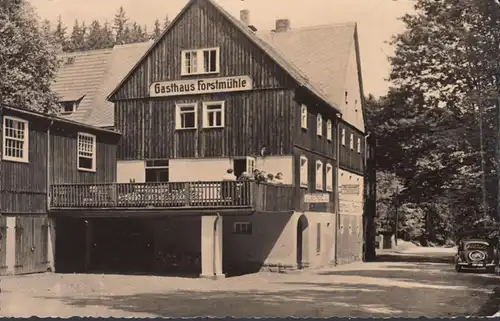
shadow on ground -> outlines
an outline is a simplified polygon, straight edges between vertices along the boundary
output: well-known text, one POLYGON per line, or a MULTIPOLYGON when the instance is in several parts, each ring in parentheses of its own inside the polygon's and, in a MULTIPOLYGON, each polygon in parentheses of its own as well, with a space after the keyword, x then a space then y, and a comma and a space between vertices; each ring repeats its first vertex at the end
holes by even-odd
POLYGON ((226 317, 285 317, 289 316, 312 317, 348 316, 353 317, 445 317, 471 315, 488 315, 500 301, 500 296, 488 299, 488 294, 484 292, 484 288, 494 283, 500 285, 500 281, 491 275, 483 274, 459 274, 454 271, 452 265, 443 263, 440 258, 434 258, 415 261, 413 255, 410 260, 405 256, 400 256, 399 260, 381 257, 387 264, 374 264, 368 263, 360 270, 332 270, 305 275, 291 276, 267 276, 261 275, 256 279, 248 279, 254 286, 255 290, 244 290, 237 288, 245 279, 236 278, 213 284, 221 290, 196 291, 174 290, 166 285, 166 290, 159 293, 143 293, 131 295, 122 295, 82 297, 82 295, 62 298, 44 297, 44 299, 56 299, 74 307, 99 306, 134 313, 147 313, 163 317, 188 317, 203 316, 226 317), (258 283, 267 284, 259 289, 258 283))

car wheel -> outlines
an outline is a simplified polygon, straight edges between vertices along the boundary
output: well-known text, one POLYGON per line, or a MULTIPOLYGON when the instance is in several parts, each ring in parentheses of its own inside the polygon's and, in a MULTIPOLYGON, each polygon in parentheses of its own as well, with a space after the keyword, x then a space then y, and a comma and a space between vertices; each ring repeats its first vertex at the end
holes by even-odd
POLYGON ((456 272, 460 272, 458 273, 462 272, 462 267, 460 265, 456 265, 455 268, 456 272))

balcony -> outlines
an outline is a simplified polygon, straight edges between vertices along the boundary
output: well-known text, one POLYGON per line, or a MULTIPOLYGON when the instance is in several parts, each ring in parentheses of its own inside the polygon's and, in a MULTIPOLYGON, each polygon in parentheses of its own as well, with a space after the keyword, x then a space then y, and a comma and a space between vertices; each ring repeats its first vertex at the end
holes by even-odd
POLYGON ((50 211, 94 211, 98 210, 115 211, 157 211, 177 213, 192 211, 197 213, 205 211, 291 211, 295 209, 295 188, 290 185, 278 185, 258 183, 252 181, 232 182, 186 182, 164 183, 118 183, 96 184, 61 184, 51 185, 50 211))

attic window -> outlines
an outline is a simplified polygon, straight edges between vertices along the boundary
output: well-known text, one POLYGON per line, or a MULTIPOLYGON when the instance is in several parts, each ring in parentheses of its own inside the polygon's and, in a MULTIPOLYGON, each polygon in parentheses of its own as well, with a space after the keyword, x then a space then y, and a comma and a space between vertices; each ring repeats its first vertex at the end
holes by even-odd
POLYGON ((348 104, 348 93, 349 92, 345 91, 345 103, 348 104))
POLYGON ((182 51, 181 61, 182 67, 181 75, 208 74, 212 74, 219 73, 220 65, 219 48, 209 48, 205 49, 191 50, 186 50, 182 51))
POLYGON ((61 110, 60 109, 61 114, 65 115, 73 113, 77 108, 79 104, 79 102, 77 101, 66 101, 64 102, 60 102, 61 110))

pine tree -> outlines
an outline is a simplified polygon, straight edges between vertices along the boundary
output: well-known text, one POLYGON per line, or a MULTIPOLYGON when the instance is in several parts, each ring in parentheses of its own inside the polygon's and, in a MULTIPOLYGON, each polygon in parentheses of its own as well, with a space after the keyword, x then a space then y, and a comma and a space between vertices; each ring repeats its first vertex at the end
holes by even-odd
POLYGON ((50 89, 58 67, 58 62, 55 48, 50 40, 46 38, 47 24, 43 23, 40 27, 33 9, 27 0, 19 0, 17 1, 10 1, 8 5, 0 5, 0 71, 0 95, 2 102, 24 108, 38 111, 49 112, 57 110, 57 97, 50 89))
MULTIPOLYGON (((114 27, 116 35, 116 44, 122 44, 126 43, 126 40, 129 36, 126 31, 127 27, 127 23, 129 19, 127 18, 123 7, 121 6, 118 11, 115 15, 114 22, 114 27)), ((128 30, 128 33, 130 33, 130 30, 128 30)))
POLYGON ((94 20, 91 24, 86 42, 86 46, 85 47, 89 50, 91 50, 102 49, 104 44, 104 37, 100 22, 98 20, 94 20))
POLYGON ((58 19, 57 23, 53 32, 55 40, 59 47, 62 51, 66 52, 70 50, 68 40, 66 36, 66 31, 67 29, 63 24, 61 16, 59 16, 58 19))
POLYGON ((164 30, 169 26, 171 22, 168 16, 168 13, 165 17, 163 24, 163 30, 164 30))
POLYGON ((106 20, 102 28, 102 48, 111 48, 114 46, 115 42, 113 31, 108 22, 106 20))
POLYGON ((156 19, 154 23, 154 28, 151 39, 156 39, 160 36, 162 32, 161 25, 159 19, 156 19))

